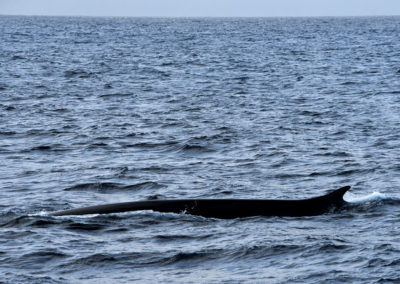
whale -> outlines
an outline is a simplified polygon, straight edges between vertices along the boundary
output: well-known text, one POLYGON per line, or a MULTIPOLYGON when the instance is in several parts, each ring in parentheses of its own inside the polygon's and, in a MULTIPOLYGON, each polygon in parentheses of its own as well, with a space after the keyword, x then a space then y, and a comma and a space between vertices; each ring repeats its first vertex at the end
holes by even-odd
POLYGON ((323 195, 307 199, 290 200, 264 199, 184 199, 154 200, 138 201, 108 204, 71 209, 55 212, 49 215, 54 216, 82 215, 95 214, 106 214, 148 210, 167 213, 179 213, 195 215, 210 218, 230 219, 247 217, 260 216, 273 217, 271 216, 289 217, 314 216, 336 211, 342 207, 347 203, 342 197, 350 188, 350 186, 345 186, 323 195))

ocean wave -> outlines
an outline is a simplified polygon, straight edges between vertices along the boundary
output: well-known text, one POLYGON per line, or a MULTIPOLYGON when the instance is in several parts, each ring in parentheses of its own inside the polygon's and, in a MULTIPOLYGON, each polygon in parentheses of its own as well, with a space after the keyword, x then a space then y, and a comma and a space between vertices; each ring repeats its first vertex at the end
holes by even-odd
POLYGON ((131 191, 151 189, 160 189, 166 187, 163 184, 151 181, 146 181, 144 182, 140 182, 135 184, 127 185, 119 183, 109 182, 104 182, 88 183, 78 184, 64 189, 64 191, 95 191, 103 193, 115 192, 120 191, 131 191))

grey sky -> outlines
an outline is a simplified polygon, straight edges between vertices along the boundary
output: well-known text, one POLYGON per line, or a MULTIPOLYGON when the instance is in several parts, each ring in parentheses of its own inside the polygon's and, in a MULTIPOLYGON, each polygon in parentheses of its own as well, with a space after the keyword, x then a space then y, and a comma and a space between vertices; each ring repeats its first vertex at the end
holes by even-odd
POLYGON ((355 16, 378 15, 400 15, 400 0, 0 0, 0 14, 19 15, 74 15, 97 16, 158 16, 177 17, 220 16, 224 17, 235 16, 251 17, 258 16, 268 17, 273 16, 355 16))

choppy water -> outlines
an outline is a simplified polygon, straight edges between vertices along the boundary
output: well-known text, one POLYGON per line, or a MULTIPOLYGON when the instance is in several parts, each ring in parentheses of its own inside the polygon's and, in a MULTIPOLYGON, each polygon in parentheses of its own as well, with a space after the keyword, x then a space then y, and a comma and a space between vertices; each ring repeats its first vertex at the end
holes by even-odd
POLYGON ((0 283, 45 283, 152 282, 345 283, 387 283, 400 281, 400 131, 400 17, 345 18, 204 19, 63 18, 55 17, 18 17, 0 16, 0 283), (353 187, 346 199, 354 202, 350 208, 339 213, 303 218, 252 218, 229 220, 210 219, 186 215, 144 212, 82 217, 49 217, 47 213, 68 208, 114 202, 161 198, 304 198, 320 195, 345 184, 353 187))

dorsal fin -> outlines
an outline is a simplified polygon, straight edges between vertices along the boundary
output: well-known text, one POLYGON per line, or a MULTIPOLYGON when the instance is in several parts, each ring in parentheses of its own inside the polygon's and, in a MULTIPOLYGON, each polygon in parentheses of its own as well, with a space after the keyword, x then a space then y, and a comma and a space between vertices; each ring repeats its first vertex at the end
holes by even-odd
POLYGON ((321 197, 331 200, 330 201, 330 202, 335 203, 340 203, 344 202, 343 197, 346 192, 352 187, 350 186, 344 186, 329 193, 321 197))

